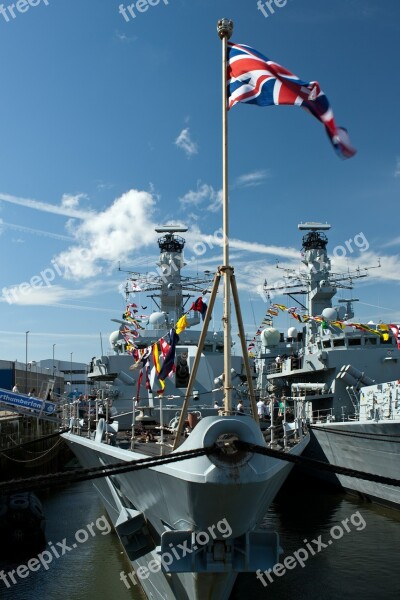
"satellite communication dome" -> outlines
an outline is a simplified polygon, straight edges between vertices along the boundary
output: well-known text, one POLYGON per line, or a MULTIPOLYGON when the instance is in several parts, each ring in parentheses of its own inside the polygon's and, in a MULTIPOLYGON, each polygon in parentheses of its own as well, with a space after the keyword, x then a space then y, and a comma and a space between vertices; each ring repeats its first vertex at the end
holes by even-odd
POLYGON ((288 330, 287 338, 297 338, 298 334, 298 330, 294 327, 290 327, 288 330))
POLYGON ((334 308, 325 308, 322 312, 322 316, 324 319, 331 320, 337 320, 338 316, 337 310, 334 308))
POLYGON ((155 312, 150 315, 149 320, 149 325, 153 328, 157 329, 158 328, 164 327, 166 322, 166 318, 165 313, 161 312, 155 312))
POLYGON ((261 341, 263 345, 267 347, 272 346, 277 346, 280 340, 280 332, 276 329, 272 327, 267 327, 261 332, 260 337, 261 341))
POLYGON ((114 349, 117 345, 118 341, 123 340, 123 338, 119 330, 115 330, 117 331, 114 331, 110 334, 109 339, 110 346, 114 349))

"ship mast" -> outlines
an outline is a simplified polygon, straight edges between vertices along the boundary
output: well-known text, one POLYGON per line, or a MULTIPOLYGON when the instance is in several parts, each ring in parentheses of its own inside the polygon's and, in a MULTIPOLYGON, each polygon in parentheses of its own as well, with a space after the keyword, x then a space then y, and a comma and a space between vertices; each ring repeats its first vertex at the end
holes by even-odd
MULTIPOLYGON (((316 222, 307 222, 298 224, 298 229, 307 232, 303 237, 302 244, 302 261, 306 268, 306 272, 292 269, 284 269, 286 273, 285 278, 287 282, 282 285, 268 286, 266 281, 263 288, 266 295, 270 292, 280 290, 292 298, 297 294, 307 294, 307 308, 296 300, 307 312, 310 317, 324 316, 324 310, 332 308, 332 298, 336 295, 338 288, 353 290, 353 280, 366 277, 368 270, 375 267, 366 267, 345 273, 332 273, 330 260, 326 249, 328 240, 324 232, 330 229, 332 225, 316 222)), ((346 303, 346 307, 337 311, 337 318, 347 320, 353 318, 354 314, 351 303, 358 300, 354 298, 338 300, 339 303, 346 303)), ((317 322, 311 319, 306 322, 306 342, 308 342, 317 331, 319 326, 317 322)))
POLYGON ((183 302, 181 278, 181 270, 185 265, 183 258, 183 251, 186 240, 174 234, 179 233, 183 233, 187 231, 187 227, 167 225, 155 228, 156 233, 163 233, 164 235, 158 239, 158 243, 160 250, 160 257, 157 266, 159 267, 161 275, 160 280, 160 310, 168 315, 168 323, 176 323, 183 313, 183 302))

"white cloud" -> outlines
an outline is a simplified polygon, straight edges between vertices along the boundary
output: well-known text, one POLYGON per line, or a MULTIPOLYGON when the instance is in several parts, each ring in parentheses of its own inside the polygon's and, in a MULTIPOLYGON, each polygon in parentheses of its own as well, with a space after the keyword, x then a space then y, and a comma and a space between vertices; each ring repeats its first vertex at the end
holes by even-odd
POLYGON ((122 33, 118 31, 116 31, 115 35, 118 40, 124 43, 129 43, 137 40, 139 38, 135 35, 129 36, 124 33, 122 33))
POLYGON ((400 237, 397 237, 390 240, 384 244, 383 243, 383 247, 391 247, 396 246, 400 244, 400 237))
MULTIPOLYGON (((398 282, 399 280, 398 274, 400 271, 400 256, 396 254, 384 256, 371 251, 367 251, 361 253, 354 257, 349 255, 332 259, 332 264, 336 270, 344 272, 348 269, 353 272, 359 269, 361 274, 368 273, 375 282, 376 280, 398 282), (372 269, 371 273, 367 272, 372 269), (379 268, 375 268, 379 265, 379 268)), ((367 282, 368 278, 364 281, 367 282)))
POLYGON ((184 208, 189 206, 194 207, 206 202, 208 203, 207 210, 213 212, 217 212, 221 208, 222 202, 222 190, 216 190, 211 186, 207 184, 198 182, 197 190, 191 190, 179 199, 181 206, 184 208))
POLYGON ((180 133, 175 141, 175 143, 180 149, 184 150, 188 157, 198 153, 198 148, 195 142, 191 140, 190 135, 189 128, 184 128, 180 133))
POLYGON ((261 185, 266 179, 270 177, 270 172, 264 169, 265 170, 261 170, 255 171, 239 176, 236 180, 233 186, 234 188, 241 187, 253 187, 261 185))
POLYGON ((396 165, 394 175, 395 178, 400 177, 400 157, 399 155, 396 159, 396 165))
POLYGON ((7 288, 2 288, 3 296, 1 297, 1 301, 17 305, 28 305, 49 306, 57 304, 61 300, 67 297, 74 297, 79 296, 79 291, 75 290, 67 290, 61 286, 57 285, 53 285, 37 287, 33 287, 27 283, 22 284, 7 288))
MULTIPOLYGON (((0 200, 33 209, 45 212, 75 218, 82 219, 89 218, 93 213, 91 211, 77 210, 75 207, 59 205, 55 205, 30 199, 13 196, 8 194, 0 193, 0 200)), ((81 198, 85 196, 81 194, 77 196, 81 198)), ((71 198, 73 197, 67 196, 67 198, 71 198)))
POLYGON ((92 213, 71 231, 78 243, 56 257, 57 264, 66 269, 66 278, 83 279, 92 277, 100 273, 104 267, 104 262, 111 263, 126 259, 133 250, 141 250, 144 246, 154 242, 155 237, 154 230, 155 224, 151 219, 155 203, 152 195, 145 191, 130 190, 114 201, 112 205, 100 213, 92 213))
POLYGON ((68 209, 73 208, 73 209, 77 208, 81 199, 86 199, 88 195, 84 194, 80 193, 80 194, 73 195, 67 194, 63 194, 61 201, 61 206, 68 209))
POLYGON ((104 282, 102 281, 92 281, 84 285, 79 285, 79 288, 66 287, 55 282, 59 275, 54 268, 52 276, 50 272, 51 267, 42 271, 39 275, 35 276, 29 281, 7 287, 3 287, 1 291, 0 302, 16 305, 25 306, 50 306, 70 308, 75 308, 81 310, 90 310, 115 313, 115 309, 110 309, 87 305, 87 299, 92 297, 96 298, 101 294, 111 291, 116 291, 118 283, 116 280, 104 282), (64 304, 67 300, 74 301, 74 304, 64 304), (45 275, 49 278, 46 280, 45 275))
POLYGON ((238 240, 232 239, 230 242, 231 248, 238 249, 253 253, 269 254, 274 255, 279 257, 294 258, 298 259, 299 255, 299 251, 295 249, 288 247, 282 247, 278 246, 266 245, 255 242, 249 242, 238 240))
POLYGON ((64 241, 73 241, 73 237, 66 236, 61 234, 57 234, 43 230, 40 230, 15 224, 7 223, 0 219, 0 233, 2 227, 31 234, 47 237, 64 241))
MULTIPOLYGON (((249 242, 237 239, 230 238, 230 249, 237 250, 254 254, 267 254, 279 257, 283 257, 291 259, 299 259, 299 251, 293 248, 280 246, 266 245, 255 242, 249 242)), ((186 236, 189 243, 194 246, 202 241, 209 250, 222 247, 222 230, 219 230, 212 235, 204 234, 197 227, 193 226, 186 236)))

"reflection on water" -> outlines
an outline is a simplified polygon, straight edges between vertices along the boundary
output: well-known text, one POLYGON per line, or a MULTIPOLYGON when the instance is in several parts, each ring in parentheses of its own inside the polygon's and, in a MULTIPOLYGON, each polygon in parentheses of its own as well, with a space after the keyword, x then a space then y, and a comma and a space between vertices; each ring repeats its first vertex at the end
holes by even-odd
MULTIPOLYGON (((281 545, 284 550, 281 561, 290 556, 303 558, 304 568, 297 561, 286 561, 290 568, 278 576, 271 572, 272 582, 264 575, 265 586, 252 574, 240 574, 230 600, 241 600, 250 597, 254 600, 320 600, 397 600, 400 596, 399 556, 400 530, 400 513, 366 503, 340 493, 312 488, 307 485, 286 485, 266 516, 263 524, 279 531, 281 545), (310 555, 305 559, 303 554, 294 554, 302 548, 310 555), (315 553, 307 550, 307 542, 315 553)), ((17 584, 10 583, 9 590, 0 579, 0 598, 7 600, 60 600, 61 596, 70 600, 143 600, 144 596, 136 584, 127 589, 120 579, 120 572, 130 573, 131 569, 114 532, 107 533, 108 527, 103 517, 105 513, 90 483, 83 483, 49 494, 43 501, 47 522, 46 533, 48 542, 52 542, 61 557, 54 556, 46 569, 41 565, 36 572, 29 571, 25 579, 15 575, 17 584), (92 522, 93 536, 88 527, 92 522)), ((19 565, 3 562, 0 566, 7 573, 19 565)))
POLYGON ((264 524, 278 531, 283 552, 280 562, 290 555, 295 559, 286 561, 289 568, 278 570, 278 576, 271 572, 272 583, 264 574, 265 585, 252 574, 240 575, 230 600, 238 600, 245 597, 247 591, 250 587, 252 600, 282 600, 288 598, 299 600, 398 600, 400 596, 399 556, 400 530, 400 512, 361 501, 357 498, 334 491, 301 484, 296 484, 285 485, 265 519, 264 524))
MULTIPOLYGON (((46 536, 61 557, 53 556, 47 570, 41 565, 38 571, 29 573, 28 577, 22 579, 15 575, 17 582, 7 589, 3 581, 0 581, 0 598, 6 600, 36 600, 40 598, 48 600, 59 600, 63 598, 70 600, 108 600, 112 598, 120 600, 143 600, 144 596, 136 584, 129 591, 120 579, 120 572, 130 573, 129 563, 122 552, 116 535, 113 531, 107 535, 106 521, 102 518, 105 514, 97 495, 90 483, 83 483, 55 492, 42 500, 46 517, 46 536), (92 536, 88 527, 92 523, 94 536, 92 536)), ((18 566, 14 564, 3 562, 0 566, 6 573, 18 566)), ((26 560, 19 564, 28 564, 26 560)))

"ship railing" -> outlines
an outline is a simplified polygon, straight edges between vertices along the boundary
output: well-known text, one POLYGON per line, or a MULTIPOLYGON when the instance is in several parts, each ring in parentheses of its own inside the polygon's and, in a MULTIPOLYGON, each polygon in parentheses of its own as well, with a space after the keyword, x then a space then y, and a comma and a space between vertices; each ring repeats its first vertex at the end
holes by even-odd
POLYGON ((267 365, 267 374, 276 374, 281 372, 282 370, 282 363, 278 364, 274 361, 271 362, 271 363, 267 365))
POLYGON ((291 356, 289 357, 282 357, 281 360, 276 361, 276 359, 271 361, 267 366, 266 370, 268 374, 276 374, 281 373, 290 372, 294 370, 300 370, 302 367, 302 358, 299 356, 291 356))
MULTIPOLYGON (((272 448, 279 448, 283 437, 283 445, 285 450, 291 445, 298 443, 303 439, 307 432, 307 403, 303 397, 288 397, 282 396, 278 405, 275 399, 271 399, 267 405, 268 409, 265 420, 271 423, 267 429, 268 434, 263 433, 268 446, 272 448)), ((260 424, 265 422, 261 419, 260 424)))
MULTIPOLYGON (((60 405, 60 410, 62 414, 62 422, 64 427, 69 427, 72 433, 79 435, 85 434, 91 438, 91 432, 97 429, 100 419, 104 419, 106 423, 111 422, 111 413, 112 401, 107 398, 96 398, 93 402, 92 399, 83 400, 79 398, 71 399, 67 398, 60 405)), ((106 431, 106 442, 113 433, 106 431)))
POLYGON ((310 421, 313 424, 328 423, 335 420, 335 418, 333 414, 333 408, 329 408, 327 409, 323 409, 313 410, 311 414, 310 421))

